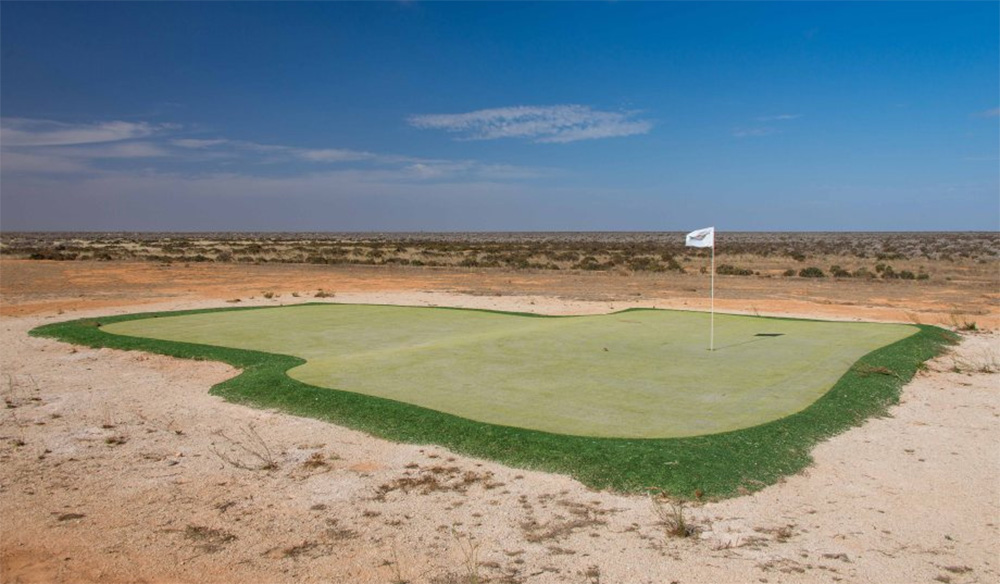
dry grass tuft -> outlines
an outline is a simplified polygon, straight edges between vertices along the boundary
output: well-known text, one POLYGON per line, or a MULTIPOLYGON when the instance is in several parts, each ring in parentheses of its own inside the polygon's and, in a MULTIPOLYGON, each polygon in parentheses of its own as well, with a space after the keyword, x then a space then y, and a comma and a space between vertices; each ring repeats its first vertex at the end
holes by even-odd
POLYGON ((259 470, 270 471, 278 468, 277 460, 270 447, 257 431, 253 424, 248 424, 245 428, 241 428, 242 440, 232 439, 220 430, 215 433, 225 441, 226 451, 219 450, 214 443, 210 446, 210 450, 223 461, 232 466, 245 470, 259 470))
POLYGON ((485 490, 491 490, 504 485, 494 480, 494 473, 488 472, 464 471, 456 466, 448 466, 436 465, 421 469, 417 476, 404 476, 383 484, 376 489, 375 500, 384 501, 387 494, 396 491, 401 491, 405 493, 415 492, 422 495, 427 495, 433 492, 442 492, 449 491, 463 493, 467 492, 472 486, 479 485, 485 490))
POLYGON ((700 528, 688 522, 685 513, 683 501, 670 499, 663 491, 655 491, 650 493, 650 500, 654 513, 658 519, 657 523, 663 528, 666 536, 684 538, 694 536, 700 532, 700 528))

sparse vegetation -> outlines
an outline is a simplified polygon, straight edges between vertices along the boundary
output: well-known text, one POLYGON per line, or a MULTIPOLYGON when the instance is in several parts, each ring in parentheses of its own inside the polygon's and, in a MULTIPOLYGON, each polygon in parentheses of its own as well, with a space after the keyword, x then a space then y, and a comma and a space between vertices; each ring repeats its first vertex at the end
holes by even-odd
POLYGON ((952 366, 951 371, 957 373, 977 373, 988 374, 1000 372, 1000 354, 996 351, 984 351, 976 357, 962 359, 955 357, 952 358, 952 366))
POLYGON ((245 470, 270 471, 278 468, 277 460, 269 445, 259 434, 253 424, 249 424, 241 429, 242 438, 238 440, 231 438, 221 431, 215 432, 223 441, 223 450, 214 444, 210 447, 213 453, 229 465, 245 470))
POLYGON ((413 476, 408 472, 404 476, 379 486, 374 496, 375 500, 384 500, 389 493, 396 491, 407 493, 414 492, 424 495, 439 491, 465 492, 472 486, 478 484, 485 490, 491 490, 504 485, 495 481, 491 472, 464 471, 456 466, 435 465, 421 469, 419 475, 413 476))
POLYGON ((675 537, 686 538, 698 534, 698 528, 688 522, 685 515, 684 502, 678 499, 672 499, 663 491, 655 488, 650 491, 649 498, 655 514, 667 537, 675 537))
MULTIPOLYGON (((153 233, 134 234, 44 233, 0 233, 0 252, 3 256, 48 261, 149 261, 163 264, 206 263, 292 263, 326 265, 359 265, 504 269, 605 271, 622 270, 638 273, 687 272, 681 262, 707 262, 705 250, 683 246, 683 233, 652 232, 644 233, 216 233, 191 234, 153 233)), ((781 275, 781 261, 829 258, 838 269, 829 270, 834 278, 859 277, 858 270, 869 273, 859 260, 876 258, 876 273, 884 279, 928 279, 918 262, 922 260, 977 265, 1000 260, 1000 234, 987 232, 952 234, 930 233, 770 233, 730 232, 716 252, 720 258, 719 275, 781 275), (908 264, 900 270, 888 265, 889 261, 908 264), (752 261, 752 269, 736 263, 752 261)))
POLYGON ((727 264, 721 264, 716 267, 716 273, 720 275, 749 276, 754 275, 754 271, 746 268, 740 268, 727 264))
POLYGON ((952 310, 950 315, 951 325, 954 330, 961 332, 974 332, 978 330, 978 326, 976 322, 956 308, 952 310))
POLYGON ((456 542, 462 556, 462 568, 466 584, 479 584, 483 581, 480 572, 480 563, 479 559, 480 543, 474 536, 452 529, 452 537, 456 542))
POLYGON ((606 520, 602 518, 610 512, 606 510, 568 501, 561 501, 560 505, 569 512, 569 517, 557 517, 544 523, 533 519, 522 523, 521 528, 527 541, 533 543, 538 543, 561 540, 580 530, 606 525, 606 520))

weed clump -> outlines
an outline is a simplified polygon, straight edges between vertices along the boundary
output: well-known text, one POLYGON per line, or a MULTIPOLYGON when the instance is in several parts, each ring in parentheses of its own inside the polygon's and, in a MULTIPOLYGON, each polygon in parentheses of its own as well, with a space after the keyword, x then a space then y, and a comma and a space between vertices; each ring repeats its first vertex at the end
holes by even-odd
POLYGON ((699 532, 699 528, 686 520, 683 501, 670 499, 664 491, 654 490, 650 495, 650 500, 655 514, 667 537, 673 537, 686 538, 695 535, 699 532))

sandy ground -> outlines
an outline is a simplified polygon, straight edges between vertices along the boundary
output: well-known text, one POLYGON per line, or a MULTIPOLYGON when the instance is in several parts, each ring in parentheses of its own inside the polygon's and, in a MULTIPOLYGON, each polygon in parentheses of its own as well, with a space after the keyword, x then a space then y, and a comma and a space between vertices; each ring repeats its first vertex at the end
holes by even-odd
MULTIPOLYGON (((612 293, 602 289, 567 294, 573 283, 540 284, 529 275, 495 274, 466 284, 439 274, 393 274, 381 282, 369 272, 287 273, 278 299, 261 299, 261 281, 180 281, 175 273, 156 280, 138 268, 114 266, 119 279, 148 282, 116 286, 106 272, 86 272, 82 266, 53 269, 2 263, 1 392, 6 404, 0 424, 0 579, 4 582, 491 582, 652 583, 795 582, 1000 582, 1000 398, 997 374, 978 371, 1000 367, 1000 337, 994 332, 968 334, 953 352, 936 360, 904 390, 902 403, 886 418, 874 419, 815 448, 812 468, 753 495, 684 508, 685 517, 699 532, 689 539, 666 536, 656 506, 646 498, 590 490, 569 478, 458 456, 438 447, 392 443, 329 424, 229 404, 207 394, 208 387, 236 373, 225 365, 103 349, 93 350, 26 336, 29 329, 54 320, 112 313, 227 305, 222 298, 242 297, 241 305, 311 300, 305 292, 321 287, 338 292, 334 301, 448 305, 557 313, 595 313, 635 305, 663 307, 697 301, 693 294, 612 293)), ((747 291, 731 302, 769 306, 768 312, 860 318, 907 316, 906 294, 923 299, 923 316, 948 315, 953 307, 889 286, 878 298, 865 291, 826 304, 812 296, 783 305, 783 288, 768 294, 747 291)), ((977 322, 995 317, 987 303, 977 322)))
MULTIPOLYGON (((247 300, 269 291, 278 295, 276 301, 291 301, 291 292, 310 297, 319 289, 340 293, 445 292, 476 296, 526 296, 602 302, 584 310, 600 312, 624 305, 707 310, 709 306, 709 279, 699 274, 655 273, 522 271, 353 266, 324 266, 281 264, 170 264, 107 262, 63 262, 0 259, 0 316, 12 316, 159 302, 165 300, 247 300)), ((995 266, 985 266, 960 278, 919 281, 849 280, 720 276, 716 280, 715 300, 718 310, 736 313, 790 315, 845 319, 950 325, 970 321, 986 329, 1000 329, 1000 287, 995 266)))

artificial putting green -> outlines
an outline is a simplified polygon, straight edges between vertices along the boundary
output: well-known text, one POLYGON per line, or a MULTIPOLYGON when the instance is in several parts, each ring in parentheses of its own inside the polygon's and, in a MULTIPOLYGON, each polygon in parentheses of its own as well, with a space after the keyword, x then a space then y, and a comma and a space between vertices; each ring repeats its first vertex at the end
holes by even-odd
POLYGON ((105 326, 105 332, 170 341, 195 343, 297 356, 307 362, 287 374, 304 383, 400 401, 486 423, 578 436, 626 438, 673 438, 737 430, 788 416, 809 406, 833 386, 841 375, 861 356, 919 331, 915 326, 772 319, 747 316, 717 315, 715 351, 708 351, 709 316, 703 313, 650 310, 591 316, 543 317, 480 311, 372 305, 311 305, 133 320, 105 326))
MULTIPOLYGON (((901 386, 928 360, 958 337, 933 325, 890 326, 717 316, 717 352, 705 351, 707 315, 637 309, 599 317, 543 317, 451 309, 415 309, 406 329, 393 316, 403 308, 303 305, 286 308, 231 308, 108 316, 52 323, 32 330, 30 334, 93 347, 148 351, 181 358, 223 361, 241 370, 241 374, 212 387, 211 392, 229 401, 324 420, 401 442, 439 445, 464 454, 490 459, 512 466, 569 474, 591 487, 641 493, 655 488, 680 498, 723 498, 760 489, 808 466, 813 445, 885 411, 898 400, 901 386), (310 356, 318 363, 331 356, 346 364, 349 349, 368 366, 356 368, 351 375, 402 379, 409 388, 422 388, 416 373, 423 365, 411 354, 419 346, 455 364, 477 343, 505 351, 492 356, 491 364, 502 372, 532 372, 555 387, 567 387, 578 393, 577 407, 557 406, 563 415, 575 408, 575 432, 563 433, 502 424, 486 422, 405 401, 358 393, 359 388, 332 389, 292 378, 306 371, 310 356), (658 392, 645 392, 642 383, 630 387, 632 408, 620 408, 622 384, 640 373, 650 379, 659 368, 681 369, 698 361, 706 379, 696 380, 700 393, 715 391, 707 379, 728 380, 746 388, 750 370, 770 376, 776 366, 811 391, 791 387, 789 393, 800 393, 800 405, 784 404, 789 415, 735 430, 674 438, 602 437, 582 435, 582 424, 602 428, 602 417, 617 416, 616 431, 633 437, 646 430, 626 427, 621 416, 642 419, 658 392), (228 320, 230 336, 262 339, 255 349, 221 346, 208 338, 179 341, 110 333, 182 323, 185 335, 206 334, 228 320), (553 346, 541 344, 518 348, 524 335, 534 326, 563 340, 553 346), (846 330, 859 331, 851 344, 878 347, 851 363, 853 349, 840 348, 846 330), (594 416, 580 406, 583 386, 591 387, 589 399, 611 407, 609 412, 594 416), (571 370, 560 372, 532 365, 560 352, 571 370), (353 334, 343 335, 321 319, 337 314, 356 316, 336 321, 346 326, 354 317, 353 334), (418 365, 402 373, 381 370, 393 367, 391 357, 410 360, 418 365), (721 373, 719 362, 741 359, 746 369, 721 373), (834 384, 813 382, 829 364, 834 384), (298 329, 280 325, 290 315, 301 315, 298 329), (306 357, 282 354, 294 342, 306 357), (601 381, 614 382, 610 401, 601 381), (811 347, 820 337, 828 341, 826 349, 811 347), (375 352, 361 350, 376 336, 375 352), (390 326, 373 327, 379 318, 390 326), (610 358, 618 360, 611 375, 610 358), (652 351, 636 357, 631 351, 652 351), (674 360, 660 357, 672 351, 674 360)), ((496 385, 497 370, 480 368, 477 373, 465 368, 479 394, 496 385)), ((540 407, 523 413, 524 419, 547 419, 549 413, 540 407)), ((429 370, 440 379, 448 379, 454 372, 444 365, 429 370)), ((773 385, 757 384, 758 390, 774 395, 779 379, 773 385)), ((536 394, 531 399, 553 400, 553 396, 536 394)), ((721 407, 703 398, 705 409, 721 407)), ((675 416, 675 424, 691 423, 675 416)))

